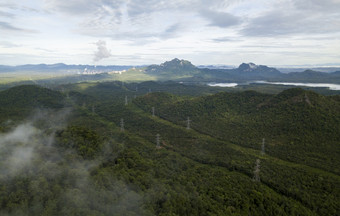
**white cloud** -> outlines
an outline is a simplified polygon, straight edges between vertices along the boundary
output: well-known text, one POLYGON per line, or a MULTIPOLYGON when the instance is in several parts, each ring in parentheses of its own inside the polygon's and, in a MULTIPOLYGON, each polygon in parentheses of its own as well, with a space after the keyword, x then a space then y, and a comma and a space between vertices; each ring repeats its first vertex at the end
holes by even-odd
POLYGON ((120 64, 145 64, 158 62, 169 57, 177 57, 186 56, 190 60, 208 64, 227 63, 222 59, 233 59, 235 66, 243 61, 249 62, 254 56, 254 52, 261 53, 263 58, 275 62, 260 62, 264 64, 282 64, 282 59, 295 59, 288 53, 300 53, 299 58, 307 63, 339 63, 339 60, 334 60, 337 46, 332 46, 340 35, 340 2, 336 0, 255 0, 251 1, 239 0, 214 0, 210 1, 200 0, 178 0, 168 1, 152 0, 148 1, 140 0, 100 0, 96 1, 86 0, 70 0, 66 1, 52 0, 31 0, 30 4, 22 2, 13 3, 8 0, 0 4, 0 18, 7 14, 11 16, 0 20, 0 32, 5 34, 1 40, 23 45, 10 50, 5 44, 0 45, 5 49, 0 49, 0 56, 8 56, 0 60, 0 65, 15 61, 19 63, 42 63, 37 62, 42 49, 55 51, 42 54, 40 59, 46 62, 61 61, 69 63, 88 63, 92 59, 108 65, 113 62, 110 51, 105 45, 99 45, 95 55, 91 56, 93 49, 92 45, 94 40, 104 41, 114 47, 114 59, 123 61, 113 63, 120 64), (315 54, 322 53, 327 55, 322 58, 314 58, 305 56, 305 50, 317 43, 317 37, 326 38, 318 51, 308 49, 315 54), (268 54, 262 47, 268 47, 279 38, 284 42, 299 46, 289 46, 271 47, 268 54), (307 42, 301 46, 301 38, 305 38, 307 42), (242 56, 239 61, 235 61, 235 56, 242 56), (30 28, 35 28, 35 35, 31 32, 30 28), (221 52, 224 56, 214 56, 221 52), (32 58, 21 56, 30 54, 32 58), (236 50, 243 53, 232 53, 236 50), (254 44, 259 47, 249 47, 254 44), (32 62, 28 59, 38 59, 32 62), (40 50, 34 48, 39 46, 40 50))

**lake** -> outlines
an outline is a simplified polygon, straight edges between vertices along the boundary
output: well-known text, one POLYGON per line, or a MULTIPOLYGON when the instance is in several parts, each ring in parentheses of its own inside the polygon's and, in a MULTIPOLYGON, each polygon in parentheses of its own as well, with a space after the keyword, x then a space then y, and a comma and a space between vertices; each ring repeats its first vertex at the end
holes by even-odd
MULTIPOLYGON (((296 86, 315 87, 329 88, 331 90, 340 90, 340 84, 321 83, 302 83, 284 82, 276 82, 258 81, 254 81, 246 83, 248 84, 255 83, 262 84, 266 84, 281 85, 296 86)), ((245 83, 240 84, 236 83, 210 83, 207 85, 211 86, 224 87, 235 87, 239 85, 245 85, 245 83)))

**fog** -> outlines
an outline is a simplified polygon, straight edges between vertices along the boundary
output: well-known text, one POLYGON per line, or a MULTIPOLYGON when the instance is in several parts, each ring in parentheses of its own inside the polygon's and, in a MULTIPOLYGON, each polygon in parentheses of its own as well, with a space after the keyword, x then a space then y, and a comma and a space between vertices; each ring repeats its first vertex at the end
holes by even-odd
MULTIPOLYGON (((20 190, 29 190, 29 194, 20 195, 22 200, 28 199, 31 203, 26 207, 15 208, 10 212, 0 210, 0 215, 32 215, 51 214, 72 215, 73 213, 99 215, 104 213, 104 215, 124 214, 139 215, 143 213, 142 206, 142 197, 132 190, 126 184, 111 173, 104 173, 94 179, 92 174, 106 157, 116 157, 117 154, 106 155, 112 150, 113 141, 104 145, 103 154, 95 160, 86 160, 80 157, 74 150, 58 147, 55 132, 67 128, 67 119, 71 112, 71 109, 65 109, 58 112, 47 110, 39 110, 32 116, 6 132, 0 134, 0 186, 8 190, 15 185, 15 188, 24 188, 20 190), (45 212, 52 207, 54 213, 45 212), (42 201, 46 199, 50 201, 47 204, 42 201), (99 183, 105 181, 105 187, 99 183), (20 185, 28 180, 27 185, 20 185)), ((12 193, 16 194, 18 189, 14 191, 9 190, 9 196, 14 196, 12 193)))

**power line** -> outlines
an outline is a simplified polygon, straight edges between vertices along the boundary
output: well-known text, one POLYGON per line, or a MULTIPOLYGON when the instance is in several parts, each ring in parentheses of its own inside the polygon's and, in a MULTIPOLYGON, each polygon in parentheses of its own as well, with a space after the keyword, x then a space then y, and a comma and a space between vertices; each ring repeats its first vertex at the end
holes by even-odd
POLYGON ((262 139, 261 153, 263 156, 265 153, 265 138, 262 139))
POLYGON ((125 119, 121 118, 120 123, 120 128, 121 132, 124 132, 124 120, 125 119))
POLYGON ((258 182, 260 182, 260 175, 259 177, 260 169, 260 159, 257 159, 256 162, 255 168, 253 173, 254 173, 253 181, 258 182))
POLYGON ((190 127, 190 123, 191 121, 189 117, 187 117, 187 124, 186 129, 188 129, 189 131, 190 127))
POLYGON ((160 147, 160 136, 158 133, 156 136, 156 148, 159 149, 160 147))

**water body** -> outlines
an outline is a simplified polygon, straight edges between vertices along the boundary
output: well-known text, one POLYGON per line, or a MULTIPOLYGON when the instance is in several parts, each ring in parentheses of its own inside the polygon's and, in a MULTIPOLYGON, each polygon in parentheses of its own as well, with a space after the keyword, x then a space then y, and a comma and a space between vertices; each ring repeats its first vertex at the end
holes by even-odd
POLYGON ((322 83, 302 83, 284 82, 274 82, 260 81, 256 81, 252 83, 256 83, 270 84, 281 85, 298 86, 314 87, 318 87, 329 88, 331 90, 340 90, 340 84, 336 84, 322 83))
POLYGON ((235 87, 239 84, 237 83, 208 83, 209 86, 218 87, 235 87))
MULTIPOLYGON (((249 84, 253 83, 264 84, 283 85, 294 86, 298 86, 313 87, 324 88, 328 88, 331 90, 340 90, 340 84, 319 83, 302 83, 284 82, 276 82, 258 81, 254 81, 252 82, 247 83, 249 84)), ((210 83, 207 85, 211 86, 226 87, 235 87, 240 84, 236 83, 210 83)), ((243 83, 242 85, 244 85, 243 83)))

